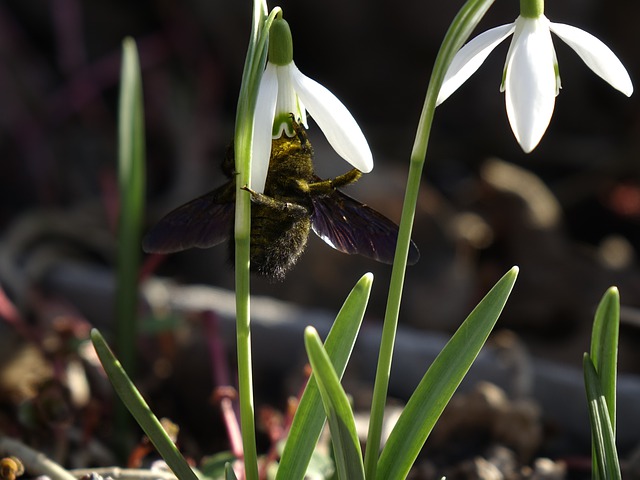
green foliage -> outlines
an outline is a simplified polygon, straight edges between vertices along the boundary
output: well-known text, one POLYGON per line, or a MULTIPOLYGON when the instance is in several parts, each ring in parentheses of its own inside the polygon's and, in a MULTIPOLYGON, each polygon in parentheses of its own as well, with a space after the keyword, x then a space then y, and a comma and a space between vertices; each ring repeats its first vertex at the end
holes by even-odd
POLYGON ((612 286, 603 296, 597 308, 593 324, 590 355, 599 377, 602 391, 608 406, 610 420, 614 433, 616 424, 616 403, 617 361, 620 315, 620 301, 618 289, 612 286))
POLYGON ((610 421, 608 405, 601 388, 601 381, 590 356, 585 352, 583 362, 584 374, 592 436, 595 453, 594 463, 597 469, 593 472, 594 477, 609 480, 621 479, 621 476, 613 428, 610 421))
MULTIPOLYGON (((477 306, 453 336, 431 366, 409 401, 390 436, 378 463, 375 475, 381 478, 404 478, 408 473, 425 441, 443 410, 469 369, 492 330, 509 296, 517 277, 518 269, 514 266, 494 287, 477 306)), ((315 384, 310 383, 305 395, 309 392, 312 385, 316 385, 312 391, 316 402, 319 394, 329 423, 338 477, 342 479, 353 479, 364 478, 364 468, 352 411, 346 395, 339 381, 358 330, 358 325, 351 328, 349 339, 344 339, 339 374, 334 369, 335 360, 331 360, 314 329, 308 327, 305 333, 305 343, 314 374, 315 384)), ((325 418, 316 414, 311 418, 306 405, 294 437, 289 437, 287 444, 292 449, 278 472, 278 479, 303 479, 308 459, 296 465, 290 458, 294 458, 298 452, 296 446, 299 442, 303 451, 310 452, 317 441, 317 433, 306 429, 306 424, 313 422, 320 428, 325 418)), ((344 304, 331 336, 343 331, 349 325, 347 312, 356 307, 357 318, 361 319, 368 295, 368 284, 366 296, 356 295, 358 285, 344 304)), ((328 338, 327 345, 334 347, 328 338)))
POLYGON ((433 427, 455 391, 474 361, 493 328, 508 298, 517 277, 518 270, 515 266, 497 283, 466 319, 434 361, 408 402, 390 436, 383 450, 378 463, 376 474, 378 478, 388 479, 405 478, 433 427))
POLYGON ((603 296, 597 308, 593 324, 590 355, 586 354, 583 360, 585 383, 592 434, 593 454, 593 478, 611 479, 620 478, 619 464, 615 445, 616 409, 617 358, 620 316, 620 300, 617 288, 611 287, 603 296))
MULTIPOLYGON (((118 139, 119 145, 118 158, 119 205, 117 238, 116 305, 116 332, 118 352, 126 369, 134 374, 135 366, 138 302, 138 281, 141 253, 140 245, 144 210, 145 186, 145 154, 144 117, 141 75, 138 55, 135 40, 126 37, 122 45, 122 57, 119 108, 118 139)), ((115 429, 120 440, 117 445, 120 456, 124 456, 124 450, 130 430, 130 418, 121 405, 117 403, 115 413, 115 429)))
POLYGON ((362 455, 356 429, 354 416, 347 396, 333 367, 330 359, 317 333, 313 327, 308 327, 305 331, 305 344, 328 420, 332 441, 338 479, 343 480, 364 480, 364 467, 362 461, 362 455))
POLYGON ((199 480, 193 472, 164 429, 128 376, 98 330, 94 328, 91 332, 91 339, 103 367, 117 394, 161 455, 168 465, 180 480, 199 480))
MULTIPOLYGON (((315 375, 312 375, 300 400, 282 455, 276 478, 280 480, 302 479, 307 469, 326 418, 315 375)), ((364 316, 370 293, 373 279, 372 274, 366 274, 357 283, 345 301, 326 339, 324 347, 330 358, 339 379, 342 377, 351 353, 364 316)))
POLYGON ((225 480, 237 480, 237 478, 233 469, 230 463, 226 463, 225 466, 225 480))
POLYGON ((116 304, 117 346, 124 366, 130 371, 134 371, 136 324, 138 301, 138 277, 141 251, 140 247, 145 191, 145 157, 144 118, 141 77, 137 48, 134 39, 128 38, 123 41, 119 111, 118 135, 119 139, 118 172, 120 200, 118 223, 117 262, 117 289, 116 304))

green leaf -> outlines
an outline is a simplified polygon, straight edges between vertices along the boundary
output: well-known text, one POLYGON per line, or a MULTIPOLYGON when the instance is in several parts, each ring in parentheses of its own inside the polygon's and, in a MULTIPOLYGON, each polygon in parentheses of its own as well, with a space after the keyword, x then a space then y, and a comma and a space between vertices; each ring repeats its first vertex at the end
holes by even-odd
POLYGON ((225 466, 225 480, 237 480, 237 478, 233 469, 230 463, 226 463, 225 466))
MULTIPOLYGON (((132 38, 125 38, 122 44, 122 53, 118 125, 118 175, 119 203, 117 237, 115 319, 116 343, 119 355, 125 368, 133 375, 135 371, 138 303, 139 299, 138 278, 141 260, 141 240, 144 208, 145 188, 145 146, 144 117, 141 75, 138 54, 135 42, 132 38)), ((126 440, 131 430, 130 417, 119 402, 115 405, 114 428, 116 435, 120 440, 116 445, 119 456, 123 458, 126 454, 126 440)))
POLYGON ((127 37, 122 44, 122 59, 118 127, 119 148, 118 153, 118 172, 120 203, 118 222, 117 260, 116 329, 118 351, 124 366, 129 372, 134 372, 136 326, 138 308, 138 280, 141 252, 142 221, 144 210, 145 186, 145 160, 144 117, 140 65, 135 41, 127 37))
MULTIPOLYGON (((318 442, 326 417, 315 377, 312 375, 298 405, 281 458, 276 480, 294 480, 304 478, 307 467, 318 442)), ((354 287, 337 316, 335 321, 325 341, 325 348, 339 377, 342 377, 350 356, 364 316, 370 293, 373 280, 373 276, 369 273, 363 276, 354 287)))
POLYGON ((322 344, 319 335, 313 327, 307 327, 305 331, 305 345, 316 380, 328 420, 332 441, 338 479, 343 480, 364 480, 364 468, 359 440, 357 435, 354 416, 347 396, 334 369, 330 359, 322 344))
POLYGON ((611 425, 615 435, 616 423, 616 391, 618 346, 620 315, 620 302, 619 293, 617 287, 610 287, 602 298, 596 311, 593 326, 590 354, 600 381, 601 388, 608 406, 611 425))
POLYGON ((405 478, 437 420, 474 361, 492 330, 508 298, 517 277, 518 268, 514 267, 498 282, 472 312, 433 362, 408 402, 390 436, 381 454, 376 471, 377 478, 386 479, 398 479, 405 478))
POLYGON ((583 360, 583 365, 588 406, 593 441, 595 448, 595 455, 599 478, 610 480, 614 480, 621 479, 621 474, 615 442, 614 434, 609 415, 609 411, 606 400, 601 388, 601 380, 589 355, 585 352, 583 360))
POLYGON ((198 480, 198 478, 189 466, 184 458, 169 437, 157 418, 151 411, 149 407, 124 370, 97 329, 92 329, 91 334, 91 339, 103 367, 117 394, 171 469, 180 480, 198 480))

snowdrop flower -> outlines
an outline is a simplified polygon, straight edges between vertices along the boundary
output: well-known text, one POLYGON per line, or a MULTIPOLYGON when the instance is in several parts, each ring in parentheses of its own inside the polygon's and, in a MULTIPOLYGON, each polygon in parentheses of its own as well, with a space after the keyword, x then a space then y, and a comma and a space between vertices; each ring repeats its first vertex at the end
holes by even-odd
POLYGON ((345 160, 364 173, 370 172, 373 167, 372 154, 363 133, 351 114, 341 102, 325 87, 301 73, 293 62, 293 53, 291 33, 287 22, 281 18, 276 18, 271 27, 269 35, 269 58, 260 84, 256 107, 252 156, 251 189, 263 193, 269 164, 272 139, 280 138, 283 133, 290 137, 294 135, 291 123, 291 113, 296 121, 307 127, 307 111, 311 114, 333 148, 345 160))
POLYGON ((555 99, 561 87, 558 65, 551 35, 551 31, 572 48, 591 70, 615 88, 629 97, 634 90, 630 78, 621 62, 605 44, 591 34, 570 25, 550 22, 543 13, 543 2, 539 0, 521 0, 521 12, 514 23, 497 27, 480 34, 464 46, 455 56, 447 72, 437 100, 438 105, 443 102, 476 71, 495 47, 509 36, 513 35, 504 68, 501 89, 505 94, 507 114, 515 137, 524 151, 528 154, 536 147, 549 125, 554 108, 555 99))

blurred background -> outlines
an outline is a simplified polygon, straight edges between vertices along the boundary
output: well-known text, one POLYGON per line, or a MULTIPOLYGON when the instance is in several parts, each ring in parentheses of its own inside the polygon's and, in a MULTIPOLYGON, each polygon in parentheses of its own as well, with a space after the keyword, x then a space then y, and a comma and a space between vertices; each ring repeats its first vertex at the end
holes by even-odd
MULTIPOLYGON (((510 130, 499 85, 508 42, 498 47, 477 73, 437 111, 413 236, 423 255, 419 264, 409 269, 402 315, 404 323, 425 328, 453 329, 485 292, 512 264, 521 266, 520 279, 500 324, 553 343, 590 324, 594 306, 609 285, 618 285, 624 306, 639 307, 640 280, 637 255, 640 213, 640 111, 636 94, 629 100, 592 73, 571 49, 555 38, 563 86, 549 130, 533 154, 523 155, 510 130)), ((250 18, 249 2, 187 1, 135 2, 62 0, 5 2, 0 5, 0 114, 1 188, 0 223, 5 243, 17 237, 24 267, 41 240, 55 242, 61 255, 79 255, 110 266, 112 261, 116 154, 116 110, 121 40, 129 34, 138 42, 143 72, 148 164, 148 227, 175 207, 225 182, 219 166, 231 138, 250 18), (21 236, 26 219, 55 212, 60 224, 34 221, 40 240, 21 236)), ((375 170, 347 191, 398 222, 412 143, 433 61, 443 35, 458 6, 410 2, 401 7, 367 2, 285 2, 281 4, 293 30, 296 65, 306 74, 327 86, 349 107, 369 138, 376 162, 375 170)), ((253 291, 335 312, 346 293, 365 270, 377 275, 369 315, 382 317, 390 267, 335 252, 314 236, 306 254, 282 285, 254 279, 253 291)), ((546 15, 554 21, 570 23, 597 35, 619 55, 635 82, 640 77, 637 32, 629 22, 640 9, 633 1, 548 3, 546 15)), ((203 282, 232 289, 234 279, 225 247, 173 254, 158 271, 186 282, 203 282)), ((349 167, 330 149, 311 120, 310 130, 319 175, 325 177, 345 171, 349 167)), ((518 10, 514 2, 497 2, 477 30, 512 21, 518 10)), ((578 362, 583 345, 566 356, 578 362)), ((7 289, 18 279, 2 278, 7 289)))
MULTIPOLYGON (((225 1, 3 0, 0 4, 0 280, 10 299, 27 313, 34 309, 34 292, 45 297, 57 287, 49 275, 56 266, 70 262, 109 270, 114 266, 116 198, 117 106, 121 41, 127 35, 137 40, 142 67, 147 139, 147 228, 171 209, 224 183, 220 163, 233 134, 235 111, 250 24, 250 2, 225 1)), ((495 50, 477 73, 436 111, 413 238, 423 257, 408 271, 400 324, 420 329, 452 332, 493 284, 513 265, 520 265, 520 277, 497 328, 515 332, 534 356, 578 367, 588 344, 594 309, 607 287, 617 285, 623 301, 620 372, 640 374, 640 267, 637 251, 640 239, 640 105, 637 92, 629 100, 591 72, 570 48, 554 37, 563 87, 548 131, 533 154, 524 155, 511 133, 499 87, 508 41, 495 50)), ((434 57, 460 2, 370 2, 365 0, 308 2, 282 0, 281 5, 293 32, 295 62, 302 72, 327 86, 346 104, 361 125, 374 151, 375 169, 347 192, 398 222, 410 152, 434 57)), ((335 313, 353 284, 367 270, 376 275, 366 321, 374 324, 383 318, 391 267, 334 251, 314 236, 304 256, 282 284, 253 278, 253 292, 335 313)), ((632 0, 588 1, 547 2, 546 13, 550 20, 583 28, 605 42, 625 64, 637 88, 640 77, 637 20, 640 4, 632 0)), ((184 284, 203 283, 232 290, 234 277, 225 246, 170 255, 154 272, 184 284)), ((311 119, 309 135, 316 151, 316 170, 322 178, 341 173, 350 168, 329 148, 311 119)), ((495 3, 477 31, 513 21, 518 12, 517 1, 495 3)))

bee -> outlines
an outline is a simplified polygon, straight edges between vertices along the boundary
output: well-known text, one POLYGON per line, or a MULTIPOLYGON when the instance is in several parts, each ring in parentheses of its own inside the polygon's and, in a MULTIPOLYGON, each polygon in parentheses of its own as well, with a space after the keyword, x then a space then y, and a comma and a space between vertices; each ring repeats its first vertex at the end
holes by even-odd
MULTIPOLYGON (((359 170, 353 169, 334 178, 322 180, 315 174, 313 166, 313 150, 304 128, 293 120, 294 137, 284 136, 273 140, 264 194, 243 187, 251 196, 250 266, 253 272, 273 280, 282 280, 304 251, 311 229, 332 248, 348 254, 357 254, 388 264, 393 262, 399 227, 380 213, 348 196, 337 189, 358 181, 362 174, 359 170)), ((221 168, 229 180, 224 185, 181 206, 169 213, 152 228, 143 239, 143 249, 148 253, 172 253, 194 247, 205 248, 217 245, 233 237, 236 186, 233 149, 232 145, 228 150, 221 168)), ((413 264, 419 260, 418 248, 411 241, 408 263, 413 264)), ((230 258, 233 259, 235 243, 230 241, 230 258)))

